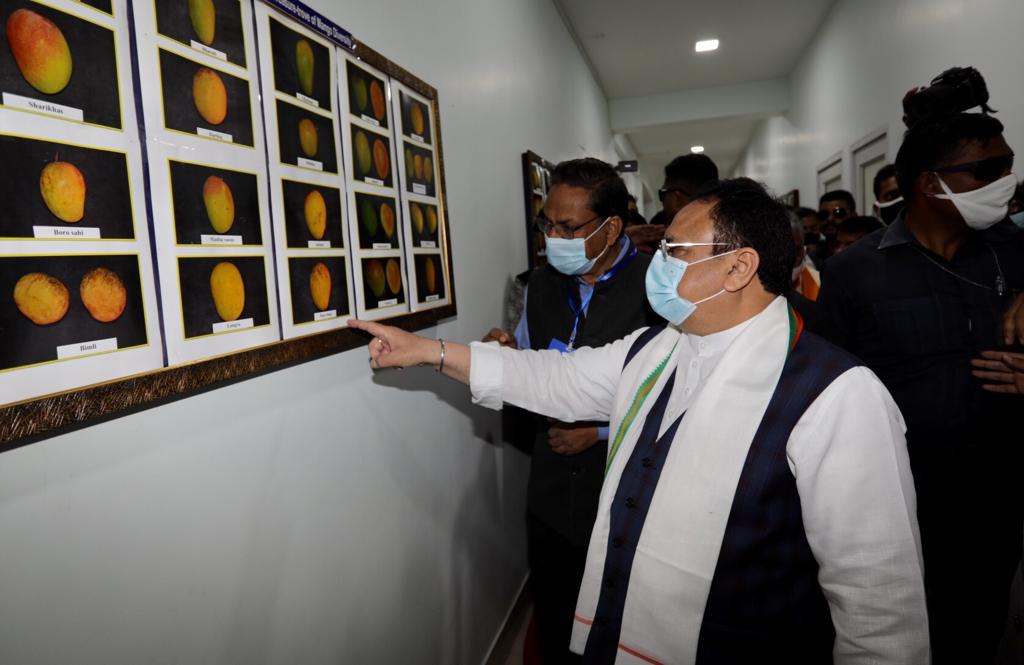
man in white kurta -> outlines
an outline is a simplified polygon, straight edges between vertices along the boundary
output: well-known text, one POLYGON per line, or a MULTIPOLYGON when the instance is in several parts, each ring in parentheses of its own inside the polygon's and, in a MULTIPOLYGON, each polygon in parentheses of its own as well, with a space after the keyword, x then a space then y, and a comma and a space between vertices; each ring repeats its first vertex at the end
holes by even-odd
MULTIPOLYGON (((914 491, 900 413, 879 379, 855 360, 802 329, 801 321, 784 300, 793 257, 786 214, 756 184, 733 181, 685 207, 668 228, 661 261, 670 247, 683 275, 671 287, 686 310, 657 307, 657 280, 648 272, 648 298, 673 324, 660 331, 643 330, 603 347, 575 351, 515 351, 492 344, 449 345, 447 366, 443 342, 439 370, 470 385, 475 402, 494 409, 508 403, 564 421, 610 421, 609 460, 578 603, 571 647, 588 662, 743 665, 747 662, 925 665, 929 662, 928 635, 914 491), (779 588, 778 579, 803 583, 779 588)), ((379 324, 352 323, 378 337, 369 345, 373 367, 437 362, 437 344, 379 324)))

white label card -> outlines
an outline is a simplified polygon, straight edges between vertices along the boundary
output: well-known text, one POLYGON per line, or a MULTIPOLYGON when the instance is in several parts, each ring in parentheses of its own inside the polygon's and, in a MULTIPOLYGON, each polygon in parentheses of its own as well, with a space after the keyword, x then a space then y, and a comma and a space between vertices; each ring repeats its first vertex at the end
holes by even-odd
POLYGON ((99 228, 91 227, 64 227, 42 226, 33 226, 34 238, 84 239, 97 239, 101 238, 101 233, 99 228))
POLYGON ((380 122, 374 118, 365 115, 361 115, 362 120, 375 126, 380 126, 380 122))
POLYGON ((376 243, 372 243, 372 249, 392 249, 391 243, 380 243, 374 242, 376 243))
POLYGON ((215 235, 201 234, 201 244, 222 245, 242 245, 242 236, 234 235, 215 235))
POLYGON ((296 97, 300 100, 315 107, 319 108, 319 103, 316 99, 306 96, 299 92, 296 92, 296 97))
POLYGON ((440 299, 440 295, 436 294, 432 295, 430 295, 425 298, 425 302, 432 302, 436 301, 440 299))
POLYGON ((413 193, 421 195, 426 195, 426 189, 425 185, 418 183, 413 183, 413 193))
POLYGON ((3 95, 3 104, 10 107, 82 122, 83 120, 83 113, 81 109, 62 105, 51 102, 38 100, 4 92, 3 95))
POLYGON ((197 127, 196 132, 198 135, 219 140, 230 143, 233 143, 233 139, 232 135, 201 127, 197 127))
POLYGON ((323 171, 323 166, 322 162, 314 160, 307 159, 302 157, 297 157, 297 165, 319 171, 323 171))
POLYGON ((205 45, 195 40, 191 40, 190 44, 192 48, 213 57, 227 62, 227 55, 223 52, 205 45))
POLYGON ((421 241, 420 246, 424 248, 436 248, 436 242, 432 241, 421 241))
POLYGON ((56 349, 58 359, 66 359, 86 355, 90 355, 105 352, 118 350, 117 337, 59 346, 56 349))
POLYGON ((314 315, 314 321, 320 321, 330 319, 338 317, 337 316, 336 310, 327 310, 329 311, 317 312, 314 315))
POLYGON ((212 329, 213 333, 217 333, 252 328, 254 324, 252 318, 248 318, 246 319, 216 323, 212 325, 212 329))
POLYGON ((330 241, 323 241, 309 240, 308 243, 308 247, 314 249, 330 249, 331 245, 330 241))
POLYGON ((398 303, 397 298, 390 298, 392 299, 378 301, 377 305, 379 308, 384 307, 395 305, 398 303))
POLYGON ((365 182, 379 186, 384 187, 384 181, 374 178, 367 177, 364 178, 365 182))
POLYGON ((421 136, 417 134, 413 133, 409 136, 415 140, 416 140, 422 143, 425 143, 425 139, 421 136))

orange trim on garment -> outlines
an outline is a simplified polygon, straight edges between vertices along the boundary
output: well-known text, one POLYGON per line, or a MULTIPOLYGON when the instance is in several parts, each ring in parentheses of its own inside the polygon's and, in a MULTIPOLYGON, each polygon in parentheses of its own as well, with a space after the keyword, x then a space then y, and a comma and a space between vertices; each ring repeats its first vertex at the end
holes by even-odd
POLYGON ((650 663, 654 665, 664 665, 659 661, 640 653, 620 643, 618 646, 619 649, 624 651, 629 654, 646 662, 650 663))
POLYGON ((800 288, 801 294, 811 301, 816 301, 820 290, 820 286, 806 266, 800 273, 801 289, 800 288))
POLYGON ((590 626, 593 622, 589 620, 583 618, 578 615, 574 615, 574 619, 585 625, 590 626))

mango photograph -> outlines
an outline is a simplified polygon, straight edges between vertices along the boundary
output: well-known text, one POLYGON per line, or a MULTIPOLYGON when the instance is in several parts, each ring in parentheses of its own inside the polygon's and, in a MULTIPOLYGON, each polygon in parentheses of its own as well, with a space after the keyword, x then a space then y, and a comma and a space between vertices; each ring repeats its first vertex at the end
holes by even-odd
POLYGON ((379 186, 392 187, 394 182, 391 158, 390 137, 352 124, 351 129, 351 141, 353 157, 352 163, 354 179, 379 186))
POLYGON ((355 192, 356 223, 358 228, 359 248, 364 249, 398 249, 400 245, 401 229, 398 219, 396 202, 393 198, 368 194, 360 192, 355 192))
POLYGON ((137 254, 117 255, 0 256, 0 328, 3 332, 4 344, 0 345, 0 370, 58 360, 57 347, 114 338, 121 349, 146 345, 147 337, 137 254))
POLYGON ((184 335, 186 339, 213 334, 213 324, 253 318, 253 328, 270 323, 264 258, 260 256, 204 256, 204 257, 178 257, 178 272, 184 335))
POLYGON ((295 97, 301 95, 316 101, 318 107, 326 111, 333 110, 330 80, 332 50, 317 40, 295 31, 273 17, 269 17, 270 36, 274 86, 277 91, 295 97))
POLYGON ((263 245, 257 175, 219 167, 169 160, 168 165, 171 192, 172 210, 176 245, 195 245, 202 244, 203 235, 236 236, 240 237, 242 245, 263 245))
POLYGON ((292 324, 300 324, 314 321, 317 313, 333 311, 338 318, 351 314, 348 294, 346 258, 333 256, 322 257, 293 257, 288 259, 288 275, 291 298, 292 324))
POLYGON ((250 146, 254 144, 249 82, 219 69, 208 66, 160 48, 159 57, 163 100, 164 122, 167 129, 198 135, 201 129, 230 135, 232 143, 250 146))
MULTIPOLYGON (((110 29, 36 2, 12 2, 5 0, 0 3, 0 16, 5 24, 0 38, 0 92, 38 103, 57 105, 80 111, 83 122, 120 129, 122 125, 121 98, 116 74, 121 66, 130 68, 130 63, 117 63, 114 34, 110 29), (95 72, 105 72, 101 77, 95 72)), ((4 100, 5 107, 26 110, 15 101, 4 100)))
POLYGON ((415 201, 409 201, 409 222, 412 233, 413 246, 435 248, 439 246, 438 220, 438 209, 436 205, 415 201))
POLYGON ((405 190, 409 192, 432 197, 436 196, 436 192, 434 156, 432 150, 421 147, 408 141, 403 141, 403 156, 405 171, 405 190))
POLYGON ((278 139, 281 162, 286 164, 299 165, 299 158, 319 162, 324 172, 338 173, 338 160, 335 148, 334 123, 332 119, 324 116, 304 105, 299 105, 278 99, 276 103, 278 127, 278 139))
POLYGON ((432 130, 430 120, 430 112, 428 106, 418 99, 408 94, 404 91, 399 91, 402 120, 402 134, 416 140, 420 140, 427 144, 432 144, 432 130))
POLYGON ((417 303, 423 303, 445 299, 445 279, 440 254, 416 254, 414 258, 417 282, 416 287, 417 303))
POLYGON ((402 277, 401 257, 396 257, 362 258, 363 295, 366 309, 370 310, 405 303, 405 296, 402 277))
MULTIPOLYGON (((102 239, 133 239, 135 235, 126 157, 124 153, 62 144, 47 141, 0 134, 0 211, 0 238, 36 238, 36 227, 55 227, 61 231, 71 231, 82 228, 97 228, 102 239)), ((75 239, 74 234, 65 235, 40 230, 47 235, 75 239)))
POLYGON ((349 111, 352 115, 383 128, 388 128, 386 82, 350 61, 346 61, 346 68, 349 102, 349 111))
POLYGON ((193 48, 204 47, 220 52, 226 60, 243 68, 247 67, 240 0, 153 0, 155 4, 157 32, 165 37, 193 48))
POLYGON ((330 248, 343 248, 345 244, 342 222, 342 214, 341 192, 339 188, 290 180, 282 179, 281 184, 284 207, 284 217, 287 246, 291 248, 309 248, 311 240, 321 246, 326 242, 330 248))

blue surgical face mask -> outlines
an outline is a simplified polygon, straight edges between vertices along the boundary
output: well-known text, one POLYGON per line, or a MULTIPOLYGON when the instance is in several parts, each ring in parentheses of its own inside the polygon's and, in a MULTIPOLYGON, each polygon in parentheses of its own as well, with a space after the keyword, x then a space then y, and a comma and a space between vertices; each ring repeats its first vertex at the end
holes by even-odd
POLYGON ((1024 211, 1023 211, 1009 215, 1010 219, 1020 228, 1024 228, 1024 211))
POLYGON ((585 243, 602 229, 612 217, 607 217, 601 225, 585 238, 575 238, 567 239, 555 237, 549 237, 545 238, 547 262, 564 275, 581 275, 589 272, 608 249, 607 245, 603 251, 592 259, 587 259, 585 243))
POLYGON ((672 257, 665 257, 662 252, 655 252, 647 271, 645 281, 647 298, 655 312, 677 327, 695 311, 698 305, 718 296, 725 292, 725 289, 699 301, 693 302, 679 296, 678 287, 688 266, 715 259, 734 253, 736 249, 724 253, 707 257, 691 263, 672 257))

